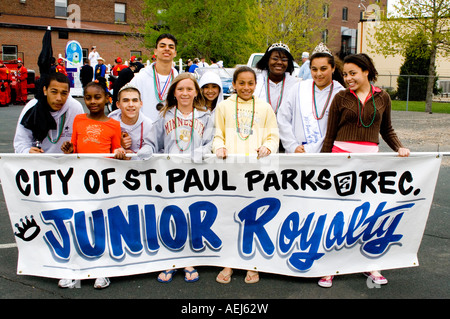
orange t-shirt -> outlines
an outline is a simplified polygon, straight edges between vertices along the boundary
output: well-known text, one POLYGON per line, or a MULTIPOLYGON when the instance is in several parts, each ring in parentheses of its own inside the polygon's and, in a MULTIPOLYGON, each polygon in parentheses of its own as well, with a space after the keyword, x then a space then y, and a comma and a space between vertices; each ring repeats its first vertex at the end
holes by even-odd
POLYGON ((87 118, 87 114, 80 114, 75 117, 73 124, 73 132, 71 141, 74 146, 74 153, 113 153, 115 149, 121 147, 121 129, 120 124, 117 120, 111 119, 105 122, 94 120, 87 118))

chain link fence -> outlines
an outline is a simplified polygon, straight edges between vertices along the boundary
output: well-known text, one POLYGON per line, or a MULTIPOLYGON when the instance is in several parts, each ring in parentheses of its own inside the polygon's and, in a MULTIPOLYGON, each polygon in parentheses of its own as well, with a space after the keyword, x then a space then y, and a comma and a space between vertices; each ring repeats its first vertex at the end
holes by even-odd
MULTIPOLYGON (((426 90, 429 76, 423 75, 410 75, 388 74, 379 74, 376 85, 387 91, 391 96, 394 105, 401 108, 406 111, 411 110, 416 111, 421 109, 425 110, 426 90)), ((441 109, 446 109, 450 114, 450 76, 435 76, 436 81, 433 93, 433 108, 435 105, 441 109)))

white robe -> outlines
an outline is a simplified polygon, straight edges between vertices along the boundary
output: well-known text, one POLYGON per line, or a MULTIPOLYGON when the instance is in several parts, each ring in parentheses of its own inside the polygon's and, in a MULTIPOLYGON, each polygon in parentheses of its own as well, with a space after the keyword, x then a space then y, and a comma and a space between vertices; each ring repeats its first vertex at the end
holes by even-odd
POLYGON ((283 85, 283 82, 275 83, 269 80, 270 96, 271 101, 268 101, 267 90, 267 83, 268 73, 266 69, 257 74, 257 84, 255 90, 254 95, 267 102, 271 105, 278 118, 278 113, 283 104, 283 100, 285 99, 289 92, 293 90, 296 85, 300 80, 296 77, 293 76, 288 73, 285 73, 285 81, 283 95, 280 106, 277 111, 277 107, 283 85))
MULTIPOLYGON (((294 153, 296 148, 301 145, 304 145, 305 152, 310 153, 319 153, 321 150, 326 133, 329 108, 334 97, 338 92, 345 89, 338 81, 333 81, 334 85, 333 91, 323 118, 319 120, 315 119, 313 113, 313 97, 312 93, 313 81, 312 79, 299 82, 289 93, 283 100, 277 119, 280 132, 280 139, 287 153, 294 153)), ((317 113, 320 118, 331 89, 330 85, 321 91, 315 85, 315 94, 317 113)))

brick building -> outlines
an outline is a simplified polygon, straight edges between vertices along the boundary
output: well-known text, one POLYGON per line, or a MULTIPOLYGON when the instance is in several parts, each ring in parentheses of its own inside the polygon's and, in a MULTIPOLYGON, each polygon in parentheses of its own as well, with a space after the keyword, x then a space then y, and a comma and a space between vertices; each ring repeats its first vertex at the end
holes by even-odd
POLYGON ((54 58, 58 58, 60 53, 64 58, 65 47, 68 41, 74 40, 78 41, 83 49, 83 57, 87 57, 92 46, 96 46, 99 53, 106 60, 106 64, 113 64, 115 59, 119 56, 126 61, 132 56, 150 55, 148 50, 143 49, 139 40, 134 37, 125 37, 133 32, 132 25, 136 22, 142 1, 130 0, 95 0, 0 0, 0 43, 2 51, 0 59, 7 60, 17 58, 23 58, 27 68, 38 72, 37 60, 42 47, 42 38, 49 25, 52 29, 52 45, 54 58))
POLYGON ((371 11, 376 8, 383 11, 387 11, 387 0, 330 0, 330 5, 324 8, 324 16, 328 21, 327 29, 322 33, 322 38, 327 45, 334 53, 339 55, 342 57, 349 54, 357 53, 358 33, 358 22, 362 19, 364 14, 371 11))
MULTIPOLYGON (((133 56, 149 56, 153 53, 143 48, 139 37, 124 37, 133 32, 132 24, 138 24, 143 0, 0 0, 0 43, 2 51, 0 59, 7 60, 20 57, 24 59, 26 68, 38 71, 37 59, 41 49, 43 36, 48 25, 52 27, 52 43, 54 55, 57 59, 59 54, 64 55, 66 45, 69 40, 77 40, 83 48, 83 57, 87 56, 91 47, 95 45, 101 56, 106 60, 106 64, 113 64, 115 58, 119 56, 126 60, 133 56)), ((358 36, 357 32, 358 24, 365 10, 370 7, 367 0, 330 0, 330 4, 324 7, 324 18, 328 20, 328 29, 322 32, 322 38, 333 52, 342 56, 356 52, 358 36)), ((373 5, 378 5, 383 11, 386 7, 388 0, 372 0, 373 5)))

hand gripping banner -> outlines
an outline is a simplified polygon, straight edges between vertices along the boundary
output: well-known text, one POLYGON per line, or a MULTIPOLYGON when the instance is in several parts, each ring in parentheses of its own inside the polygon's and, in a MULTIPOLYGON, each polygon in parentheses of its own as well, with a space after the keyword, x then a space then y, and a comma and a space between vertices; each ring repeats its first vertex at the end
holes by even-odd
POLYGON ((193 163, 189 158, 159 155, 144 161, 134 160, 122 161, 90 155, 36 156, 1 154, 0 178, 18 248, 17 274, 62 278, 81 279, 130 275, 183 267, 204 265, 247 269, 299 277, 309 277, 418 266, 417 254, 428 218, 441 162, 441 156, 414 154, 408 158, 399 158, 394 153, 344 155, 340 154, 274 155, 261 159, 254 157, 232 156, 223 161, 211 155, 201 163, 193 163))

